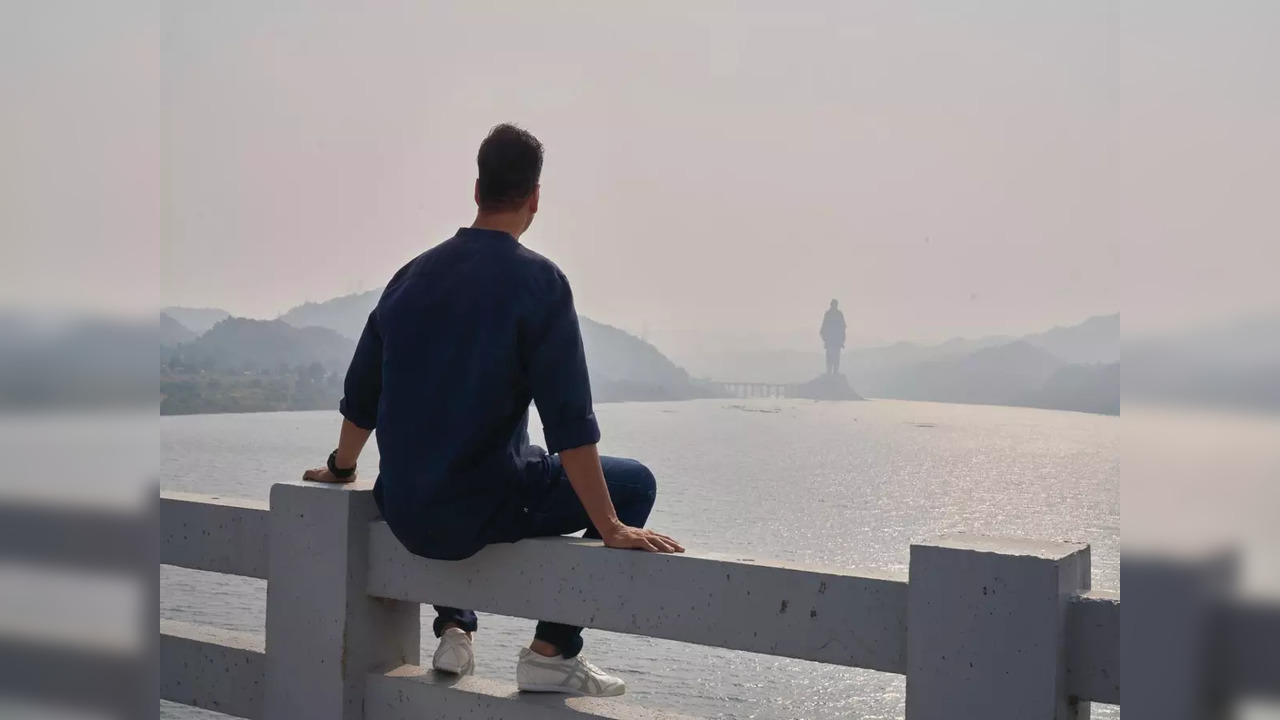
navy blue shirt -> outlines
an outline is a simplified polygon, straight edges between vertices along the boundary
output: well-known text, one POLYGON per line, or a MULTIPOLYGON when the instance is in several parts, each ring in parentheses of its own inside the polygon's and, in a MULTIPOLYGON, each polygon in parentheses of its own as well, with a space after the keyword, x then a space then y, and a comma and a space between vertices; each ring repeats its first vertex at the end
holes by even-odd
POLYGON ((420 255, 396 273, 370 315, 346 375, 341 414, 357 426, 375 430, 382 463, 373 495, 392 532, 412 553, 450 560, 470 556, 488 543, 520 540, 521 514, 531 489, 559 466, 548 454, 599 442, 600 434, 593 411, 585 355, 570 286, 562 272, 550 261, 520 245, 512 235, 498 231, 462 229, 454 237, 420 255), (530 402, 537 403, 548 451, 529 445, 527 427, 530 402))

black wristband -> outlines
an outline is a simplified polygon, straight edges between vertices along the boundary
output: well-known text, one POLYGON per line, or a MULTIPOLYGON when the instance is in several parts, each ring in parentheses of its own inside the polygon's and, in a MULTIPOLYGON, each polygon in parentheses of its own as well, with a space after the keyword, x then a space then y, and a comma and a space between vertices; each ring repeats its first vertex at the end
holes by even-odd
POLYGON ((348 479, 355 475, 356 471, 356 466, 345 469, 338 468, 336 464, 336 448, 327 459, 327 467, 331 474, 340 479, 348 479))

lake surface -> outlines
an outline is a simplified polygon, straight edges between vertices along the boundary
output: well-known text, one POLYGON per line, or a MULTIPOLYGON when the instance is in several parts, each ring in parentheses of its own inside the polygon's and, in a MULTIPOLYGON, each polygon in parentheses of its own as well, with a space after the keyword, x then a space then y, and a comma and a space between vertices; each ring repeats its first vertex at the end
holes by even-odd
MULTIPOLYGON (((650 526, 680 540, 693 553, 717 553, 841 567, 907 570, 910 543, 957 531, 1092 543, 1093 588, 1119 589, 1120 418, 1031 409, 888 401, 837 403, 779 400, 710 400, 674 403, 600 405, 596 408, 603 432, 602 452, 645 460, 658 476, 659 496, 650 526)), ((905 680, 900 676, 587 630, 585 656, 628 679, 627 702, 699 716, 735 718, 902 718, 905 680)), ((164 489, 265 499, 272 483, 299 477, 304 468, 321 465, 336 441, 340 418, 336 412, 161 417, 161 476, 164 489)), ((240 630, 263 631, 265 582, 164 567, 161 573, 161 612, 164 617, 240 630)), ((476 640, 477 674, 513 681, 516 651, 533 633, 529 621, 484 615, 476 640)), ((162 703, 162 718, 200 718, 220 716, 162 703)), ((428 663, 434 648, 430 607, 423 612, 423 660, 428 663)), ((1095 705, 1094 717, 1119 717, 1118 709, 1095 705)), ((372 443, 360 465, 373 468, 377 451, 372 443)))

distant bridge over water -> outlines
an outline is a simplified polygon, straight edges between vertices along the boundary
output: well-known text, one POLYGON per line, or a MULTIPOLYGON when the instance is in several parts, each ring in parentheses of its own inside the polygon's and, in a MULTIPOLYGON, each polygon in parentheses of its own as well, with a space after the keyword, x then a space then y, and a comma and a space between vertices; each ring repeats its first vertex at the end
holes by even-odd
POLYGON ((745 399, 760 398, 775 398, 821 400, 863 400, 862 396, 853 390, 845 376, 837 374, 826 374, 804 383, 781 383, 702 380, 703 387, 716 396, 745 399))
POLYGON ((797 396, 797 384, 789 384, 750 382, 734 382, 710 381, 705 384, 712 390, 730 397, 741 398, 791 398, 797 396))

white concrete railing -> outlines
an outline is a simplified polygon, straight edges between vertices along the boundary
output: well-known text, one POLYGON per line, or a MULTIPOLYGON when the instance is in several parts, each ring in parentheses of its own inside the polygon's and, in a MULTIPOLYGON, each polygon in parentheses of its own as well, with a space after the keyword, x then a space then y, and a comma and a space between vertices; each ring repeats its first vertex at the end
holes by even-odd
POLYGON ((963 717, 1036 719, 1089 717, 1089 701, 1119 703, 1119 596, 1090 590, 1090 551, 1087 545, 955 536, 912 546, 909 573, 859 572, 710 557, 672 556, 605 550, 592 541, 552 538, 490 547, 472 559, 454 563, 427 560, 407 553, 379 519, 367 485, 341 487, 285 484, 273 486, 269 504, 162 493, 160 563, 268 579, 265 643, 261 638, 167 621, 161 622, 161 698, 246 718, 331 720, 441 718, 673 717, 614 702, 519 696, 512 686, 479 678, 442 679, 420 666, 420 604, 440 604, 718 647, 905 674, 908 720, 963 717))

